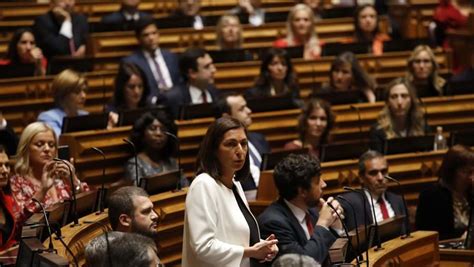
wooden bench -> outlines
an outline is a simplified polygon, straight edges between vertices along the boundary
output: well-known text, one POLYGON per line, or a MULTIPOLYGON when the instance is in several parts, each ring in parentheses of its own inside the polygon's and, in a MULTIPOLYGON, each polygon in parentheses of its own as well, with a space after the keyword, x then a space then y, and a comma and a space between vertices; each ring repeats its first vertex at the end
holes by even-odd
MULTIPOLYGON (((122 139, 129 137, 131 126, 107 130, 87 131, 60 135, 60 143, 71 147, 71 156, 76 159, 76 167, 80 178, 92 184, 99 184, 102 179, 102 168, 106 168, 106 182, 115 181, 124 177, 124 163, 132 155, 129 149, 122 139), (97 147, 105 151, 107 159, 104 163, 101 156, 93 151, 90 147, 97 147)), ((447 131, 460 129, 474 126, 474 95, 465 95, 461 96, 424 98, 428 115, 428 124, 433 127, 441 125, 447 131)), ((374 104, 354 104, 361 112, 361 121, 358 120, 358 116, 349 105, 334 106, 334 111, 337 116, 335 126, 331 133, 331 140, 336 141, 355 141, 368 138, 368 132, 371 126, 375 121, 378 113, 383 107, 384 102, 378 102, 374 104)), ((253 113, 253 122, 249 130, 265 134, 273 149, 282 147, 284 143, 297 138, 297 118, 300 112, 296 109, 269 112, 253 113)), ((177 121, 182 161, 182 166, 188 176, 192 176, 198 147, 209 125, 213 121, 212 117, 187 121, 177 121)))

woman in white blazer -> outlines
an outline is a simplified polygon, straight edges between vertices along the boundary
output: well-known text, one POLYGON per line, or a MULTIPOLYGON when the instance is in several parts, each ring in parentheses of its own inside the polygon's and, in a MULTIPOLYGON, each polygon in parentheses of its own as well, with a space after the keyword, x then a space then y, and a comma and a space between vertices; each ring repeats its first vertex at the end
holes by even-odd
POLYGON ((230 118, 220 118, 210 126, 201 144, 197 160, 197 176, 193 181, 188 191, 186 202, 182 265, 195 267, 204 266, 251 266, 251 262, 272 261, 278 252, 277 241, 272 233, 266 240, 260 240, 260 233, 257 222, 250 210, 239 180, 247 178, 250 174, 247 135, 245 127, 237 120, 230 118))

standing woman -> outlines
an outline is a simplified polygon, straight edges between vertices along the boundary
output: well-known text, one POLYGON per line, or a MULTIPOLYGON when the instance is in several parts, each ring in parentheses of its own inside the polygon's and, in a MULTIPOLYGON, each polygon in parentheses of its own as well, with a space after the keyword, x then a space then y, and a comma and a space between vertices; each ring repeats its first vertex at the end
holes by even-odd
POLYGON ((74 186, 76 192, 89 191, 87 184, 81 183, 75 174, 75 169, 73 165, 67 161, 56 161, 53 159, 57 157, 57 139, 52 128, 46 124, 41 122, 35 122, 30 124, 23 130, 19 143, 14 167, 15 173, 10 179, 11 189, 12 193, 20 208, 21 213, 27 215, 40 211, 40 207, 32 200, 34 198, 40 201, 47 208, 58 202, 63 202, 71 197, 71 186, 74 186), (72 171, 74 184, 70 185, 70 169, 72 171))
POLYGON ((435 55, 429 46, 425 45, 419 45, 412 52, 407 62, 407 69, 406 78, 412 85, 416 89, 417 97, 441 96, 445 94, 447 89, 447 81, 438 74, 439 66, 436 61, 435 55))
POLYGON ((380 152, 383 153, 384 144, 387 139, 412 136, 421 136, 425 135, 426 129, 425 121, 423 112, 419 106, 419 101, 414 91, 410 85, 404 78, 399 78, 389 83, 385 91, 385 106, 379 114, 376 124, 371 128, 369 136, 370 136, 371 148, 380 152))
POLYGON ((299 138, 285 144, 284 149, 295 149, 308 148, 309 154, 319 159, 321 145, 326 144, 328 141, 329 134, 334 124, 335 118, 333 113, 332 113, 330 104, 326 101, 321 99, 311 98, 303 110, 298 121, 298 130, 299 138))
POLYGON ((29 73, 25 72, 23 76, 43 76, 46 74, 47 64, 47 60, 43 55, 42 50, 38 47, 36 45, 35 37, 31 29, 27 28, 20 28, 14 33, 12 38, 8 45, 7 56, 7 60, 0 60, 0 65, 6 65, 16 68, 28 65, 34 65, 34 73, 29 73))
POLYGON ((52 83, 52 90, 54 94, 54 98, 55 108, 40 113, 37 120, 46 123, 53 129, 57 138, 61 134, 64 117, 72 117, 76 116, 87 115, 87 111, 83 110, 86 99, 86 94, 87 86, 85 77, 81 74, 70 69, 67 69, 56 75, 52 83))
POLYGON ((186 200, 183 251, 183 266, 250 266, 250 261, 272 261, 278 252, 277 241, 272 233, 266 240, 260 240, 260 233, 256 219, 252 214, 246 201, 245 195, 239 181, 250 176, 247 133, 244 125, 235 119, 222 117, 218 119, 209 127, 200 147, 197 160, 197 176, 193 181, 189 189, 186 200))
POLYGON ((315 29, 315 17, 311 8, 305 4, 296 4, 289 12, 286 25, 287 31, 287 35, 286 37, 275 41, 273 45, 275 47, 282 48, 298 46, 304 46, 304 59, 315 59, 320 57, 321 53, 321 43, 318 38, 315 29))
POLYGON ((430 188, 425 190, 420 193, 418 205, 416 213, 416 228, 422 230, 439 231, 439 240, 451 239, 453 238, 466 237, 466 232, 468 228, 470 209, 472 209, 472 192, 474 181, 474 152, 471 148, 460 145, 455 145, 449 149, 444 156, 443 161, 439 170, 439 178, 438 183, 430 188))
POLYGON ((354 102, 366 102, 373 103, 377 100, 374 93, 376 86, 375 82, 360 65, 355 55, 351 52, 345 52, 341 54, 332 62, 329 74, 329 78, 330 82, 329 85, 322 88, 322 92, 339 91, 345 91, 356 90, 360 91, 360 95, 359 99, 355 99, 354 102))
POLYGON ((383 42, 391 40, 387 34, 380 32, 379 25, 379 20, 377 12, 375 8, 372 4, 365 4, 358 6, 354 14, 354 27, 355 31, 354 42, 371 42, 371 52, 375 55, 383 55, 383 42))
POLYGON ((253 88, 246 91, 246 97, 253 98, 276 96, 283 96, 287 95, 294 99, 299 99, 300 97, 296 74, 293 67, 291 60, 286 50, 277 48, 270 48, 267 52, 262 60, 260 70, 260 74, 253 88))

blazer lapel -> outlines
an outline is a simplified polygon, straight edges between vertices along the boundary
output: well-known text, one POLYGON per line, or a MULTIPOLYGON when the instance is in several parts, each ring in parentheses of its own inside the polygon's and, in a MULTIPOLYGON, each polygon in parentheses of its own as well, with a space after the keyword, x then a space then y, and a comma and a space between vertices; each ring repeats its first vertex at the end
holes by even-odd
MULTIPOLYGON (((290 219, 290 223, 292 228, 295 229, 297 236, 296 236, 300 242, 301 243, 306 243, 307 241, 306 235, 299 222, 290 209, 286 204, 282 198, 281 197, 278 201, 283 208, 283 210, 286 216, 290 219)), ((313 223, 315 222, 314 220, 313 223)))

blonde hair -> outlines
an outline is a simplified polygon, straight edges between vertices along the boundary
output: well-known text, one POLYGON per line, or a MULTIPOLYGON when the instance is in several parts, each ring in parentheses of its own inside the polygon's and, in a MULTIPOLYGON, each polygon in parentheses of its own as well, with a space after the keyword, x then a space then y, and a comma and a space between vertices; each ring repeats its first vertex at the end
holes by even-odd
POLYGON ((421 136, 425 134, 425 125, 424 114, 419 105, 418 99, 415 92, 413 88, 405 79, 401 78, 397 78, 388 84, 385 89, 385 106, 379 114, 377 122, 378 122, 378 129, 382 129, 385 133, 388 140, 400 136, 394 129, 394 124, 392 115, 390 109, 388 105, 391 90, 397 85, 401 84, 405 86, 409 94, 411 104, 406 118, 408 127, 407 128, 407 136, 421 136))
POLYGON ((295 16, 298 11, 304 11, 308 13, 310 18, 310 24, 311 22, 310 29, 311 29, 309 35, 307 39, 307 42, 310 47, 319 46, 319 42, 315 29, 315 16, 312 10, 308 5, 304 4, 297 4, 291 8, 288 14, 286 25, 287 31, 287 41, 290 47, 291 46, 295 45, 294 42, 295 35, 293 31, 292 22, 295 16))
POLYGON ((438 75, 439 66, 436 60, 434 53, 430 47, 426 45, 419 45, 415 47, 407 61, 407 67, 406 80, 411 83, 413 83, 415 79, 414 71, 413 66, 414 62, 419 54, 424 51, 429 55, 433 68, 431 73, 428 79, 429 81, 434 87, 438 92, 441 96, 443 94, 442 87, 446 84, 446 80, 438 75))
POLYGON ((29 173, 31 168, 29 158, 29 146, 35 136, 39 133, 50 131, 54 137, 55 143, 56 148, 57 146, 57 138, 52 128, 45 123, 41 122, 35 122, 28 125, 23 131, 21 135, 17 149, 17 154, 15 155, 16 161, 14 168, 15 172, 19 175, 25 176, 29 173))
POLYGON ((225 43, 225 42, 222 31, 224 24, 233 19, 237 21, 238 22, 239 34, 239 38, 237 42, 237 47, 235 48, 239 48, 242 46, 243 40, 242 27, 240 22, 239 17, 238 17, 234 15, 224 15, 222 16, 221 16, 217 24, 216 29, 216 38, 217 46, 222 50, 225 43))
POLYGON ((67 69, 56 75, 52 83, 52 90, 54 93, 54 99, 55 105, 62 108, 64 103, 64 99, 70 94, 76 92, 80 92, 81 90, 85 90, 87 86, 85 77, 82 74, 70 69, 67 69))

